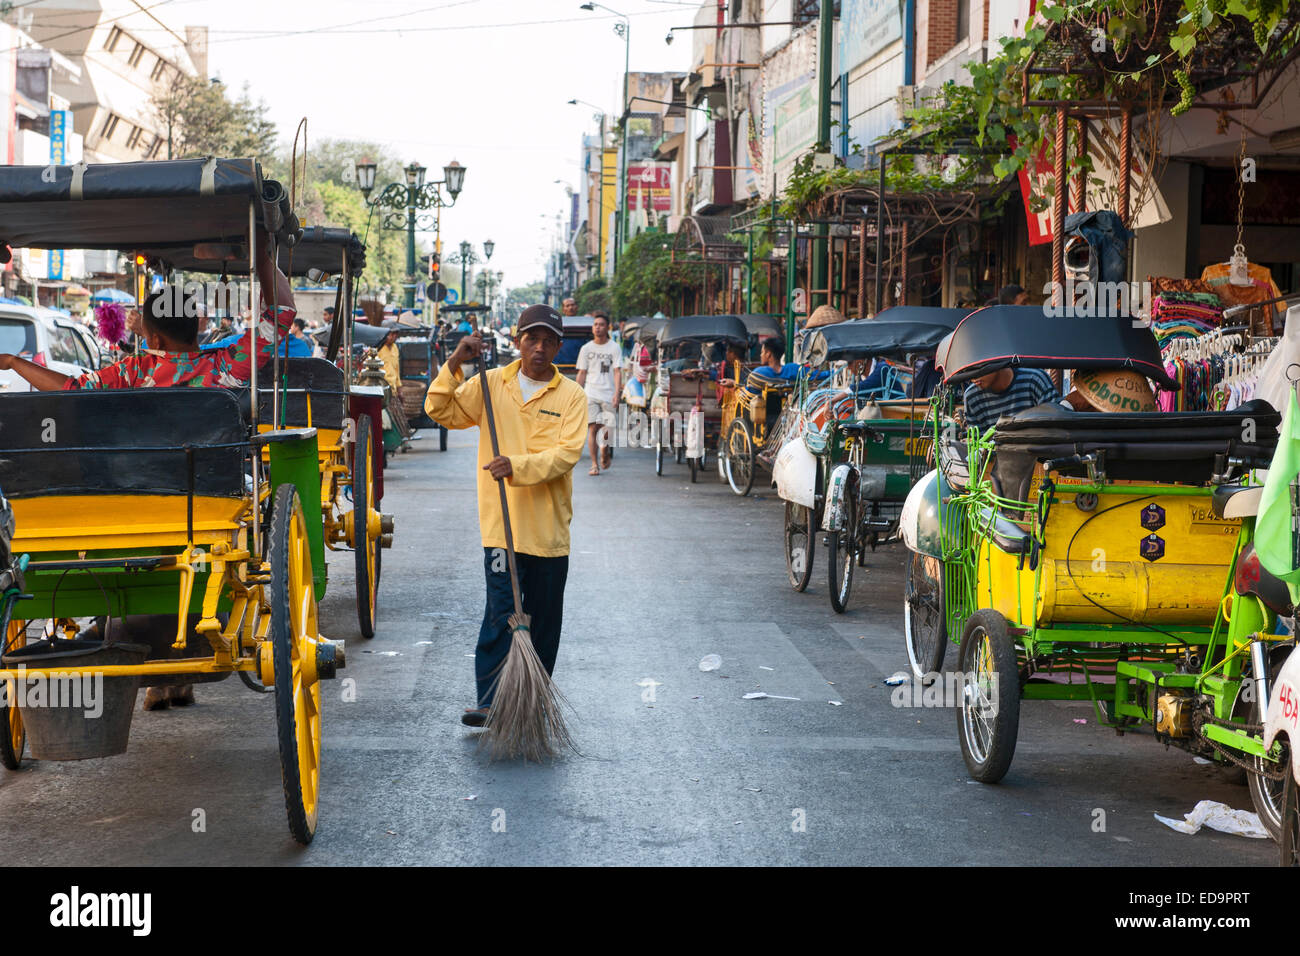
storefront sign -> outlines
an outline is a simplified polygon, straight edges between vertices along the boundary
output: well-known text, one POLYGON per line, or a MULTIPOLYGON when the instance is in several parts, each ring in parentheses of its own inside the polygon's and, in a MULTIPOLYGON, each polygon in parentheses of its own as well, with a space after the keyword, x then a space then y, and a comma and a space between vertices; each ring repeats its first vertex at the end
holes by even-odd
MULTIPOLYGON (((70 111, 52 110, 49 115, 50 165, 64 165, 67 161, 67 142, 71 119, 70 111)), ((48 262, 47 277, 52 280, 61 280, 63 276, 63 250, 50 250, 48 254, 48 262)))
POLYGON ((873 56, 888 45, 900 39, 902 34, 901 10, 898 0, 843 0, 841 7, 840 44, 840 70, 846 73, 873 56))

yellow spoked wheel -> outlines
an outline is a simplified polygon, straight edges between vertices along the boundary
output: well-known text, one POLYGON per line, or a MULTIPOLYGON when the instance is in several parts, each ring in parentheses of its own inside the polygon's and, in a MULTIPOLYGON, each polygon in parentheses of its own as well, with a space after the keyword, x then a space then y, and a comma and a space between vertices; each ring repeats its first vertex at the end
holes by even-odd
POLYGON ((378 538, 369 533, 369 513, 376 508, 374 489, 373 447, 371 435, 371 421, 369 416, 361 416, 358 424, 352 472, 353 506, 353 543, 356 571, 357 614, 362 637, 373 638, 375 631, 378 583, 380 574, 380 544, 378 538))
MULTIPOLYGON (((19 708, 9 702, 12 698, 9 691, 17 689, 12 683, 4 691, 5 706, 0 706, 0 764, 11 770, 19 769, 25 747, 25 730, 19 708)), ((26 644, 26 632, 25 623, 10 621, 6 629, 4 644, 5 653, 26 644)))
POLYGON ((311 554, 300 502, 294 485, 284 484, 276 492, 273 512, 269 558, 272 574, 270 597, 271 611, 270 633, 282 782, 291 833, 298 842, 306 844, 312 840, 317 824, 321 734, 321 697, 317 671, 317 606, 314 595, 311 554))

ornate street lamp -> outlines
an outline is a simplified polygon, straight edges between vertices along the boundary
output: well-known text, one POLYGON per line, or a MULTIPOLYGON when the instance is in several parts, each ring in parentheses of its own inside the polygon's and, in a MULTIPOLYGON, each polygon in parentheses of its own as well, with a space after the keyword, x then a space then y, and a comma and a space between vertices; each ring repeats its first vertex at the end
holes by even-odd
POLYGON ((472 243, 468 241, 462 241, 459 246, 459 253, 451 255, 447 260, 452 263, 460 265, 462 274, 461 297, 462 302, 466 301, 467 289, 469 285, 468 279, 473 265, 490 260, 495 249, 495 244, 493 240, 489 239, 482 243, 486 259, 480 259, 473 249, 472 243))
POLYGON ((364 158, 355 163, 357 183, 367 206, 381 211, 380 228, 395 231, 405 229, 407 233, 407 280, 405 284, 405 306, 413 309, 415 302, 416 268, 415 235, 417 228, 422 231, 439 231, 440 209, 453 206, 463 186, 466 169, 454 160, 444 167, 444 179, 426 182, 427 168, 414 161, 404 168, 405 183, 389 183, 373 200, 369 197, 375 186, 376 163, 364 158), (444 199, 441 189, 444 185, 451 199, 444 199))

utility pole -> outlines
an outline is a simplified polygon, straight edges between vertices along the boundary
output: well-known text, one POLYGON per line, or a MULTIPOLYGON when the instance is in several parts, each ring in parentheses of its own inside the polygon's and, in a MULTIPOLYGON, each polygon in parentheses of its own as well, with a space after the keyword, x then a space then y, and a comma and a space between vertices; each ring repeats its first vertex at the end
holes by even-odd
MULTIPOLYGON (((814 148, 814 167, 834 165, 831 156, 831 110, 833 14, 832 0, 821 0, 818 30, 818 129, 817 142, 814 148)), ((815 228, 812 252, 813 260, 811 273, 813 289, 826 289, 825 293, 814 294, 809 290, 808 302, 810 311, 818 305, 830 303, 830 291, 827 287, 828 230, 826 224, 818 224, 815 228)))

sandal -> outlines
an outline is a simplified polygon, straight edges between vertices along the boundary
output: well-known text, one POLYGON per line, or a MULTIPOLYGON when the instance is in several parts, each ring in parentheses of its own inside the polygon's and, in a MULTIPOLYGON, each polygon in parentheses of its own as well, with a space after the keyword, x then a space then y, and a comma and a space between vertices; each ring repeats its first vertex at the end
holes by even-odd
POLYGON ((488 708, 483 707, 472 709, 466 709, 461 718, 462 723, 467 726, 474 727, 482 727, 486 722, 488 714, 488 708))
POLYGON ((593 467, 588 473, 589 476, 599 476, 601 472, 598 467, 593 466, 593 467))

